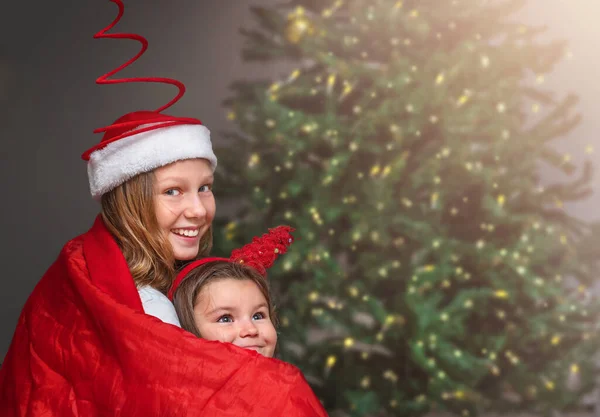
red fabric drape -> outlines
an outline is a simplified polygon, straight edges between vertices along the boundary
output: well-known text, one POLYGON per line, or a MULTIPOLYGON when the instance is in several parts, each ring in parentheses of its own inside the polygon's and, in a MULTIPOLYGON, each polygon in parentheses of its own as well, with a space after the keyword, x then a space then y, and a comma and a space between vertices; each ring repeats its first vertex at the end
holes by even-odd
POLYGON ((292 365, 226 344, 199 339, 181 329, 144 314, 138 294, 122 254, 99 217, 90 231, 68 242, 31 294, 20 316, 12 342, 0 372, 0 415, 4 417, 69 416, 92 417, 101 416, 144 417, 207 416, 274 417, 327 416, 324 410, 300 372, 292 365))

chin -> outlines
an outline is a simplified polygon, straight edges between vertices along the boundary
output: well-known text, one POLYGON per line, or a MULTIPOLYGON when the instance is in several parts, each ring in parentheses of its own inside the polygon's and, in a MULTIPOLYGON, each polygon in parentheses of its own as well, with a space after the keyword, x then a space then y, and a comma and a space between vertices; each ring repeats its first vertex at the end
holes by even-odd
POLYGON ((274 355, 274 350, 268 349, 262 349, 264 350, 259 350, 258 353, 265 357, 270 358, 272 358, 274 355))
POLYGON ((198 249, 194 250, 196 251, 184 250, 178 251, 174 251, 174 258, 178 261, 185 261, 192 260, 196 258, 198 254, 198 249))

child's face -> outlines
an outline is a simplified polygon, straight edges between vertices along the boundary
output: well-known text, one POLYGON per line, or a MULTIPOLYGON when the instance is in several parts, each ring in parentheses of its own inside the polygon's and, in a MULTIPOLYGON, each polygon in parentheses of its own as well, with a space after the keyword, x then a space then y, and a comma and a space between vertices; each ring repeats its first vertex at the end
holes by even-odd
POLYGON ((255 283, 250 280, 226 279, 211 282, 204 286, 198 296, 194 310, 195 321, 199 331, 204 339, 230 343, 243 348, 254 350, 266 357, 273 357, 277 339, 277 334, 269 316, 269 309, 265 298, 255 283))
POLYGON ((177 162, 158 168, 154 171, 155 177, 155 210, 159 227, 172 246, 175 259, 180 260, 187 260, 195 258, 198 254, 200 240, 207 231, 211 224, 215 214, 215 200, 212 192, 213 174, 209 162, 204 159, 191 159, 177 162))

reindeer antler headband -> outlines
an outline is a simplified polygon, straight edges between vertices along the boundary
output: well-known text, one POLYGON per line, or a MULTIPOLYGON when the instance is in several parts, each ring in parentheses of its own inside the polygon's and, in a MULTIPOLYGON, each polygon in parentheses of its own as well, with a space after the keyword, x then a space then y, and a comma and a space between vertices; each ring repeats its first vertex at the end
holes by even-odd
POLYGON ((260 237, 253 238, 252 242, 238 249, 233 250, 229 258, 210 257, 194 261, 184 267, 177 275, 168 293, 168 298, 172 300, 175 293, 178 287, 186 276, 194 269, 204 264, 215 261, 223 261, 243 264, 253 268, 258 271, 261 275, 266 276, 266 270, 270 268, 278 256, 287 252, 288 248, 294 240, 291 233, 295 230, 289 226, 278 226, 260 237))

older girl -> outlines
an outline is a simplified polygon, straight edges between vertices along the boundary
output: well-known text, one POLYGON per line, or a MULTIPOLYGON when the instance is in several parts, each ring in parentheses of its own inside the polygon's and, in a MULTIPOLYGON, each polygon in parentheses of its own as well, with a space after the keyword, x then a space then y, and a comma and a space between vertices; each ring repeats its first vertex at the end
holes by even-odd
MULTIPOLYGON (((3 417, 70 416, 176 417, 182 416, 322 416, 326 414, 299 371, 293 366, 225 344, 217 344, 197 338, 178 327, 174 309, 165 295, 174 278, 177 265, 205 255, 211 246, 211 224, 215 211, 212 185, 216 159, 213 153, 208 130, 196 119, 170 116, 163 112, 183 94, 184 86, 175 80, 145 78, 133 80, 168 82, 181 88, 178 97, 156 111, 139 111, 124 116, 110 126, 96 130, 105 133, 100 143, 84 153, 93 197, 101 201, 101 212, 90 230, 66 243, 58 258, 45 273, 26 302, 0 372, 0 407, 3 417)), ((129 34, 106 34, 120 19, 124 8, 120 0, 111 0, 119 6, 119 15, 114 22, 96 36, 138 39, 143 44, 142 51, 130 61, 98 80, 102 83, 121 82, 107 78, 136 59, 146 48, 145 38, 129 34)))

